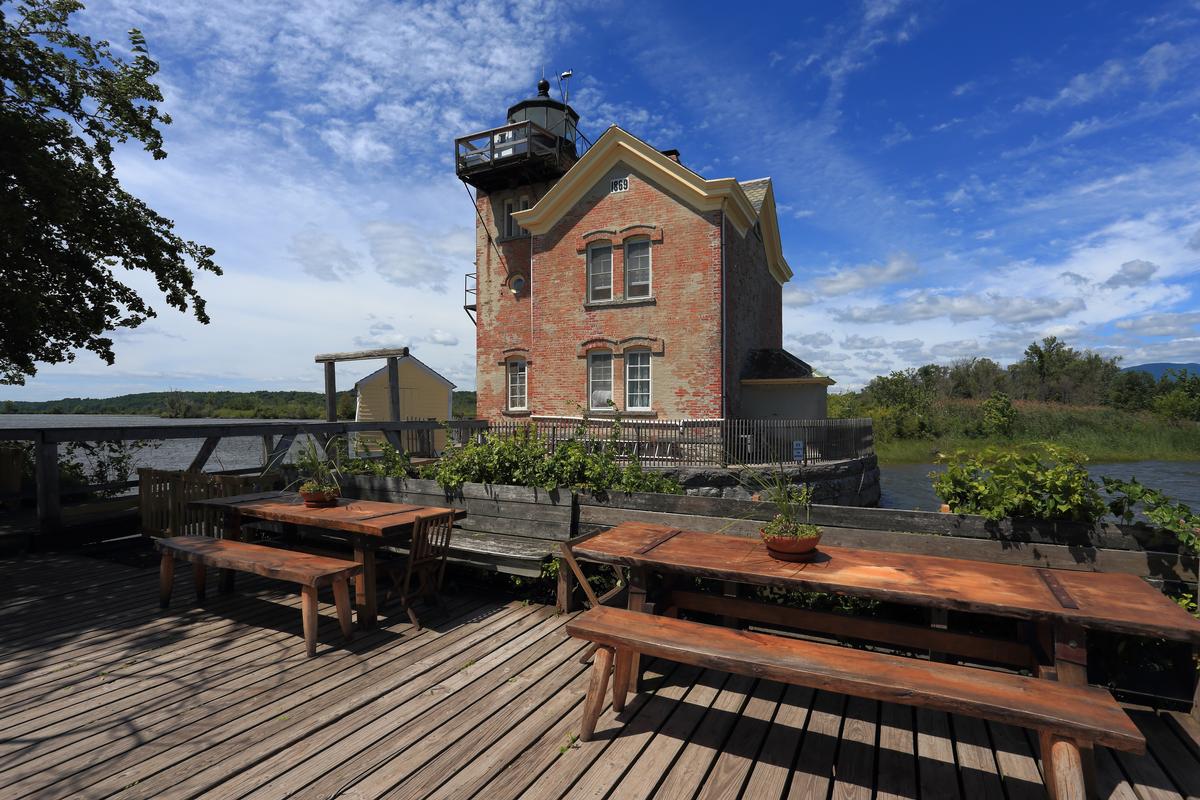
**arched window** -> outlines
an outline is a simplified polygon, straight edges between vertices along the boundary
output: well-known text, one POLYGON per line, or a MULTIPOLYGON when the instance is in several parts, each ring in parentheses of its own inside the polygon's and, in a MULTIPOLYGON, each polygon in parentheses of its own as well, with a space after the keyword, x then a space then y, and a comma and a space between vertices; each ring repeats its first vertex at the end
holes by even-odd
POLYGON ((507 409, 511 411, 523 411, 528 409, 527 392, 527 363, 525 359, 515 358, 508 361, 506 366, 507 376, 507 409))
POLYGON ((612 245, 606 242, 589 245, 587 252, 587 301, 607 301, 612 299, 612 245))
POLYGON ((651 354, 649 350, 627 350, 624 355, 626 374, 625 385, 626 399, 625 406, 626 410, 647 411, 651 410, 651 354))
POLYGON ((625 242, 625 298, 645 298, 651 296, 651 244, 649 239, 636 239, 625 242))
POLYGON ((596 350, 588 353, 588 407, 592 410, 610 410, 613 394, 613 354, 609 351, 596 350))

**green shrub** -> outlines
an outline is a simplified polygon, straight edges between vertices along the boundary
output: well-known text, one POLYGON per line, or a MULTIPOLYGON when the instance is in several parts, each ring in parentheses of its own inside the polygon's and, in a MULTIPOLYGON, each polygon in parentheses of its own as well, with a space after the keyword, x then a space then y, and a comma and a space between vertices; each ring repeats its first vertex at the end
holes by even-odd
POLYGON ((983 404, 982 409, 983 413, 982 430, 987 435, 1009 438, 1012 436, 1017 417, 1017 412, 1009 396, 1001 392, 994 392, 983 404))
POLYGON ((1047 443, 1033 443, 1008 447, 990 447, 978 452, 960 451, 940 459, 948 465, 945 473, 931 473, 936 494, 956 513, 978 514, 995 521, 1007 517, 1095 522, 1106 510, 1097 487, 1084 466, 1086 459, 1080 454, 1067 448, 1047 443))
POLYGON ((1153 525, 1174 535, 1183 545, 1200 554, 1200 516, 1193 512, 1187 504, 1175 501, 1159 490, 1149 488, 1139 483, 1134 477, 1126 481, 1104 476, 1102 480, 1106 492, 1113 497, 1108 506, 1112 514, 1126 523, 1132 522, 1136 511, 1140 510, 1153 525))
POLYGON ((595 440, 587 437, 582 425, 570 439, 558 441, 554 446, 530 428, 506 435, 490 433, 447 451, 439 461, 422 469, 421 476, 435 480, 446 489, 455 490, 468 482, 527 486, 549 489, 562 487, 602 494, 614 491, 682 494, 682 487, 676 482, 658 473, 645 471, 634 453, 623 466, 617 459, 619 426, 617 421, 608 440, 595 440))

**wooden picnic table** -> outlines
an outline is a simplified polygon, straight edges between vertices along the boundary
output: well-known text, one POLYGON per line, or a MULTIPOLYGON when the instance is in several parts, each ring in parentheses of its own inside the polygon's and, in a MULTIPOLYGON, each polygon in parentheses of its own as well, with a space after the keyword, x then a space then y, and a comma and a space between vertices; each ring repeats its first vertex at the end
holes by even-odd
MULTIPOLYGON (((1030 669, 1035 676, 1079 686, 1087 685, 1086 630, 1100 630, 1200 644, 1200 622, 1139 577, 1127 574, 1045 569, 941 557, 822 545, 813 562, 795 563, 773 559, 759 538, 692 531, 641 522, 626 522, 606 531, 575 538, 564 546, 565 556, 628 569, 628 609, 677 613, 678 609, 707 612, 733 620, 740 619, 929 651, 932 657, 946 652, 967 659, 1030 669), (737 597, 737 584, 836 593, 926 608, 936 612, 965 611, 1021 621, 1025 630, 1024 641, 982 637, 928 627, 775 606, 737 597), (725 597, 690 591, 681 579, 707 578, 725 582, 725 597), (651 593, 650 575, 663 576, 663 591, 651 593)), ((631 687, 635 688, 641 673, 635 655, 630 670, 631 687)), ((1084 747, 1082 755, 1090 781, 1092 752, 1084 747)), ((1049 752, 1050 742, 1043 736, 1043 752, 1049 752)))
MULTIPOLYGON (((355 598, 357 622, 360 629, 374 628, 377 618, 376 572, 376 551, 382 547, 400 544, 410 535, 414 524, 420 517, 435 514, 453 514, 456 519, 466 515, 464 510, 386 502, 340 498, 335 506, 324 508, 308 508, 297 493, 274 491, 192 501, 191 505, 220 510, 224 516, 223 539, 240 540, 243 520, 254 519, 322 529, 348 541, 354 552, 354 560, 364 568, 355 578, 355 598)), ((227 573, 221 580, 227 585, 231 583, 232 573, 227 573)))

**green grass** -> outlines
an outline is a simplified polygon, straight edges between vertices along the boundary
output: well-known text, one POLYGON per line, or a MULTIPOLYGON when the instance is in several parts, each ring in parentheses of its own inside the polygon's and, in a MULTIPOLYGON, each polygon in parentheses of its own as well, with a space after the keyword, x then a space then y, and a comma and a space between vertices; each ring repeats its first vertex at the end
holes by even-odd
POLYGON ((1149 460, 1200 460, 1200 423, 1170 423, 1149 413, 1127 412, 1101 406, 1069 406, 1041 403, 1017 403, 1017 422, 1011 439, 970 434, 979 416, 978 403, 962 401, 948 404, 932 413, 936 435, 929 438, 902 438, 877 435, 876 451, 881 463, 890 464, 930 462, 940 452, 1037 441, 1048 441, 1077 449, 1094 462, 1119 462, 1149 460))

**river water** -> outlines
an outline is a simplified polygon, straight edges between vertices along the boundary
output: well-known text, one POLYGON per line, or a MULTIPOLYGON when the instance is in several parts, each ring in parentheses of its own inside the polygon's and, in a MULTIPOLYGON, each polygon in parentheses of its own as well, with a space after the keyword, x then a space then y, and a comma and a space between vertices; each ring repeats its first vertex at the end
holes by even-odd
MULTIPOLYGON (((101 426, 124 427, 181 425, 218 422, 222 424, 259 424, 283 420, 170 419, 148 416, 117 415, 0 414, 0 428, 97 427, 101 426)), ((151 440, 147 447, 137 451, 134 457, 135 466, 162 469, 186 469, 200 448, 203 439, 151 440)), ((224 437, 208 461, 205 470, 230 470, 260 466, 263 462, 263 444, 260 436, 224 437)), ((302 437, 298 438, 291 451, 293 455, 302 437)))
MULTIPOLYGON (((1126 479, 1132 476, 1144 484, 1161 490, 1196 509, 1200 509, 1200 460, 1179 462, 1163 461, 1145 461, 1089 465, 1089 470, 1094 477, 1108 476, 1126 479)), ((941 504, 932 489, 929 473, 940 468, 932 463, 881 465, 882 503, 883 507, 936 511, 941 504)), ((0 428, 171 425, 219 422, 226 424, 261 423, 268 420, 166 419, 148 416, 0 414, 0 428)), ((198 450, 202 439, 184 439, 153 442, 135 455, 135 465, 161 469, 185 469, 198 450)), ((205 469, 238 469, 262 465, 263 448, 260 437, 224 437, 205 469)), ((293 447, 293 455, 299 441, 293 447)))

